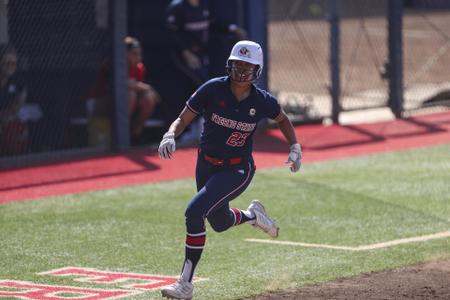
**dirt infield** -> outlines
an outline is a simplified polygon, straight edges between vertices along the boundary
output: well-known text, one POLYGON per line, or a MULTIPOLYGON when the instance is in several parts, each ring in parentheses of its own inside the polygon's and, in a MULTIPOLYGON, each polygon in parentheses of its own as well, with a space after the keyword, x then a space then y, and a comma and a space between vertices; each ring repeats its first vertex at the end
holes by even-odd
POLYGON ((426 299, 445 300, 450 299, 450 260, 441 262, 432 262, 421 265, 376 273, 363 274, 354 278, 344 279, 306 287, 300 289, 280 291, 244 299, 247 300, 297 299, 320 300, 324 299, 328 300, 332 299, 347 300, 376 299, 385 299, 406 300, 413 299, 422 300, 426 299))

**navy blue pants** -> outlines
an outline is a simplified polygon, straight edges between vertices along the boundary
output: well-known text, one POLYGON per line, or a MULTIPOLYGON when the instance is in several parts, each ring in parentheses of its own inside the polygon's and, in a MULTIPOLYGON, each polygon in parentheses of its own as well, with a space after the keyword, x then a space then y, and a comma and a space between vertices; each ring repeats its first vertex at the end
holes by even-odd
POLYGON ((238 165, 229 165, 217 166, 205 160, 203 155, 200 152, 197 159, 196 172, 196 180, 198 193, 191 200, 186 210, 186 227, 187 231, 186 235, 185 262, 183 266, 181 277, 190 282, 192 281, 193 276, 196 266, 200 259, 206 240, 205 219, 207 219, 213 229, 218 232, 224 231, 234 225, 238 225, 246 220, 246 217, 242 215, 242 211, 234 208, 230 209, 229 202, 237 197, 248 187, 255 173, 255 168, 253 160, 251 158, 244 160, 238 165))
POLYGON ((205 217, 213 229, 219 232, 224 231, 231 227, 234 223, 234 216, 229 208, 229 202, 243 193, 250 183, 255 173, 255 166, 252 158, 245 159, 238 165, 232 165, 216 166, 205 160, 201 153, 197 157, 196 174, 196 180, 198 192, 189 203, 185 213, 187 230, 188 233, 195 233, 205 231, 205 217))

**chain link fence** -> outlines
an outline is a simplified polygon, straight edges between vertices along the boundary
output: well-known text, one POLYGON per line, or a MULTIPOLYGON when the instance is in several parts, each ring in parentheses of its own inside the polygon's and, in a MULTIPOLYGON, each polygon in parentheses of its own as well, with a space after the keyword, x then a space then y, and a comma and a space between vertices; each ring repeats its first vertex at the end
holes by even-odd
POLYGON ((293 121, 309 121, 319 119, 326 115, 330 115, 331 109, 328 93, 329 77, 329 26, 326 17, 326 1, 287 1, 268 0, 268 63, 269 67, 268 82, 269 88, 278 98, 286 112, 293 121))
MULTIPOLYGON (((306 122, 317 121, 332 116, 330 89, 330 39, 329 10, 330 0, 268 0, 269 86, 278 97, 284 108, 294 121, 306 122)), ((388 12, 388 0, 373 1, 367 0, 339 0, 340 24, 340 111, 364 110, 372 108, 385 107, 389 105, 388 12)), ((403 20, 404 82, 404 109, 408 111, 430 106, 444 105, 449 98, 449 86, 448 67, 450 56, 450 4, 442 1, 405 1, 403 20)))
MULTIPOLYGON (((101 63, 111 55, 111 32, 109 22, 108 0, 84 1, 60 1, 56 0, 36 1, 19 0, 9 1, 2 0, 0 6, 2 29, 0 33, 0 43, 3 49, 13 49, 14 54, 3 55, 2 63, 6 64, 10 60, 17 60, 17 69, 11 69, 11 74, 2 73, 2 118, 0 155, 10 157, 27 154, 42 154, 44 160, 58 155, 59 150, 74 150, 90 147, 87 120, 81 118, 86 113, 86 100, 94 83, 101 63), (23 90, 26 91, 26 97, 16 112, 11 110, 11 104, 17 100, 17 94, 23 90)), ((104 133, 107 137, 109 133, 104 129, 104 133)))
POLYGON ((430 1, 411 1, 410 5, 405 8, 403 23, 404 51, 404 88, 405 110, 415 110, 423 108, 433 108, 437 109, 450 107, 450 78, 449 74, 450 56, 450 2, 441 1, 441 6, 430 6, 430 1))
MULTIPOLYGON (((0 59, 1 64, 0 133, 0 169, 17 157, 26 165, 27 158, 39 155, 38 161, 47 161, 69 152, 76 154, 111 151, 111 114, 98 118, 87 118, 91 102, 87 101, 103 64, 112 58, 111 0, 38 1, 16 0, 0 0, 0 59), (20 99, 16 105, 12 105, 16 96, 20 99)), ((268 87, 278 98, 294 122, 315 122, 330 117, 332 112, 330 92, 330 49, 329 0, 267 0, 268 87)), ((388 89, 389 85, 387 0, 340 0, 340 46, 341 110, 346 111, 388 106, 388 89)), ((430 0, 404 0, 403 33, 404 110, 411 111, 428 107, 449 107, 450 89, 448 66, 450 62, 450 5, 448 1, 430 0)), ((148 31, 139 29, 143 24, 129 21, 129 28, 152 36, 151 26, 145 25, 148 31)), ((166 51, 160 39, 149 38, 161 52, 166 51)), ((148 2, 164 11, 167 1, 160 0, 156 2, 148 2)), ((151 75, 162 79, 163 66, 154 69, 151 75)), ((148 55, 147 60, 162 62, 159 55, 148 55)), ((143 38, 144 48, 151 48, 152 44, 143 38)), ((110 78, 106 76, 104 85, 110 87, 110 78)), ((162 26, 162 19, 156 26, 162 26)), ((157 22, 152 18, 148 22, 157 22)))
MULTIPOLYGON (((286 111, 294 121, 310 122, 331 116, 330 78, 330 27, 328 18, 329 12, 329 1, 298 0, 284 1, 269 0, 269 40, 270 70, 269 79, 270 89, 277 94, 286 111)), ((381 72, 387 57, 387 46, 386 1, 363 1, 340 1, 340 11, 341 15, 340 30, 341 35, 340 44, 341 110, 361 109, 387 105, 387 82, 383 77, 381 72)))

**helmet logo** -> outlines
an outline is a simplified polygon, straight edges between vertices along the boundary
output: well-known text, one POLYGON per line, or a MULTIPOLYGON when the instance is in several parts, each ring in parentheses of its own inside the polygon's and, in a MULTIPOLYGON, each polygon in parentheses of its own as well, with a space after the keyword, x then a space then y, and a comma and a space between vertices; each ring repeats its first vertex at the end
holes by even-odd
POLYGON ((246 47, 242 47, 241 49, 240 47, 239 54, 240 56, 244 56, 250 58, 250 52, 246 47))

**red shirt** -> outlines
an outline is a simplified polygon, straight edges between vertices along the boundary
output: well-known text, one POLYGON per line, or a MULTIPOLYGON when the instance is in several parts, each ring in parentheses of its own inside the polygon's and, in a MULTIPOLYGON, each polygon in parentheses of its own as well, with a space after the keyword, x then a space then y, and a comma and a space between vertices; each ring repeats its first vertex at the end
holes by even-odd
POLYGON ((143 82, 145 78, 145 67, 143 63, 139 63, 135 66, 133 66, 129 68, 129 79, 136 79, 134 80, 139 81, 143 82))
MULTIPOLYGON (((89 97, 99 98, 105 96, 109 94, 109 87, 111 78, 110 66, 107 62, 101 66, 101 67, 95 83, 91 89, 89 93, 89 97)), ((143 63, 138 63, 137 65, 129 68, 129 79, 132 79, 143 82, 145 78, 145 71, 146 73, 145 67, 143 63)))

